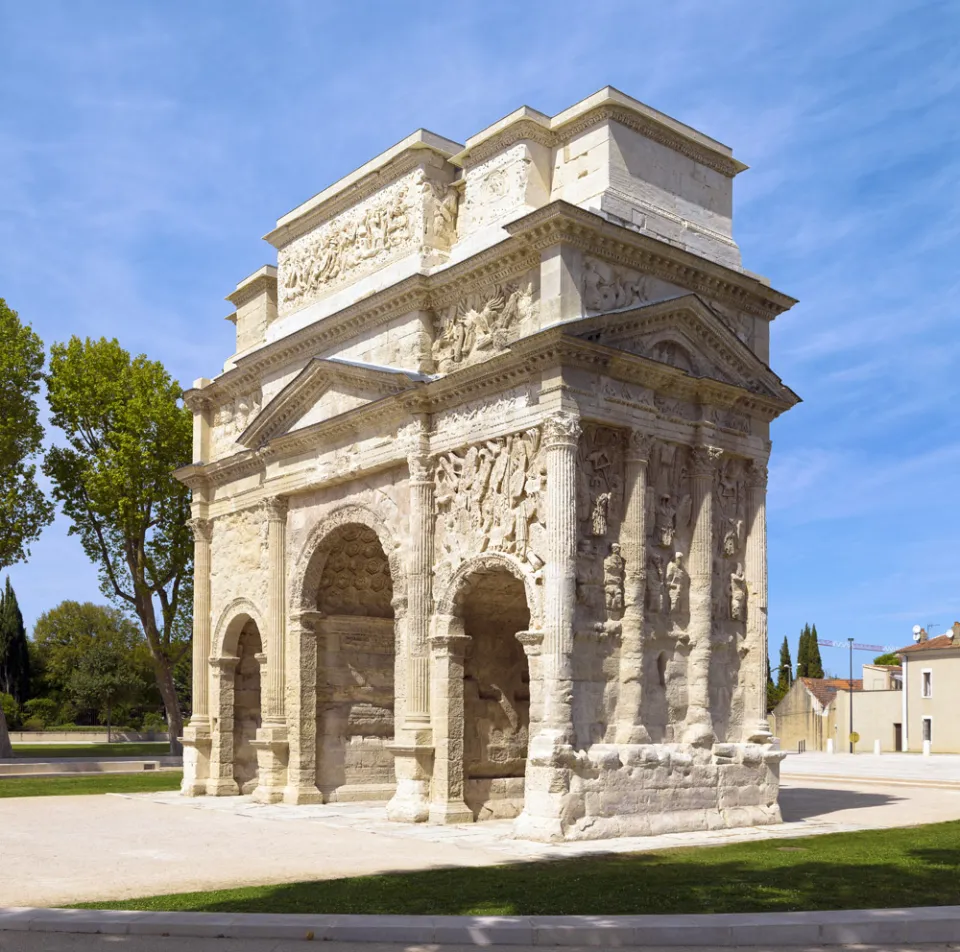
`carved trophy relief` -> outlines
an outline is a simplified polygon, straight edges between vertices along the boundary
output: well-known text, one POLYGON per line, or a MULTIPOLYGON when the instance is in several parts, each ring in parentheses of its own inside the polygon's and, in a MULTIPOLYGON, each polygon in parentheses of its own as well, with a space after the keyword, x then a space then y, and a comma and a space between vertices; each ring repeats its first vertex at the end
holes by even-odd
POLYGON ((745 460, 727 455, 718 466, 715 488, 714 519, 714 536, 716 543, 714 559, 713 603, 715 620, 745 622, 747 613, 746 584, 744 567, 747 508, 747 473, 745 460))
POLYGON ((214 417, 212 433, 215 456, 220 456, 229 451, 239 436, 247 427, 260 410, 262 403, 262 395, 259 389, 231 399, 218 408, 214 417))
POLYGON ((459 367, 488 357, 500 350, 517 337, 523 324, 536 315, 538 305, 531 280, 518 283, 499 284, 487 289, 469 294, 435 316, 436 333, 431 353, 437 370, 442 373, 448 373, 459 367))
POLYGON ((642 304, 650 300, 652 280, 647 276, 635 274, 616 268, 594 258, 586 257, 583 264, 583 307, 589 312, 605 312, 642 304))
POLYGON ((428 235, 433 238, 436 245, 448 249, 457 241, 457 223, 459 211, 459 194, 455 187, 435 182, 422 176, 421 186, 428 200, 428 213, 425 219, 428 235))
POLYGON ((610 551, 603 564, 603 579, 605 602, 608 616, 618 617, 622 614, 624 607, 624 591, 625 561, 621 553, 621 546, 617 543, 610 543, 610 551))
POLYGON ((282 303, 289 306, 309 303, 331 288, 383 264, 396 253, 412 243, 414 232, 412 220, 416 211, 408 185, 401 181, 385 188, 378 194, 343 213, 281 251, 279 257, 279 279, 282 303))
POLYGON ((515 413, 537 404, 538 398, 536 391, 529 385, 505 391, 494 399, 473 401, 435 414, 434 421, 437 430, 461 429, 473 427, 487 427, 502 424, 515 413))
POLYGON ((545 464, 540 446, 540 431, 534 428, 521 433, 488 441, 442 455, 435 462, 435 498, 437 510, 437 576, 445 582, 465 559, 486 551, 499 551, 514 554, 537 570, 544 564, 545 528, 543 493, 545 482, 545 464))

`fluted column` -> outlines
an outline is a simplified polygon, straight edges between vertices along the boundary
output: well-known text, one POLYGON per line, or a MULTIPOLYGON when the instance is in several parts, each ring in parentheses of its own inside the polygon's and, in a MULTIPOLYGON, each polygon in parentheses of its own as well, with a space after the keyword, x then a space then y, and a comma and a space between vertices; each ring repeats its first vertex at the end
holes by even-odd
POLYGON ((409 482, 409 541, 406 582, 405 618, 396 617, 396 624, 404 626, 404 636, 401 640, 405 651, 404 668, 405 693, 403 722, 391 748, 394 758, 396 790, 387 807, 387 818, 397 822, 425 822, 430 814, 430 785, 434 751, 431 713, 429 636, 433 604, 434 520, 434 487, 432 462, 427 455, 428 444, 427 427, 422 422, 418 430, 416 451, 408 456, 409 482))
POLYGON ((182 739, 184 750, 184 772, 181 793, 187 796, 197 796, 206 793, 210 773, 211 723, 209 703, 209 691, 210 675, 207 661, 210 655, 211 631, 211 547, 213 524, 211 519, 193 518, 188 522, 194 537, 194 599, 192 653, 192 714, 182 739))
POLYGON ((625 507, 621 533, 621 549, 625 561, 624 604, 619 670, 619 689, 616 718, 616 741, 623 744, 649 743, 650 737, 642 721, 644 609, 646 581, 646 514, 647 468, 653 441, 651 435, 632 430, 628 435, 625 457, 625 507))
POLYGON ((286 595, 285 574, 285 540, 287 501, 282 497, 271 497, 262 503, 268 527, 268 562, 266 636, 266 689, 263 700, 263 721, 253 745, 258 753, 258 784, 253 796, 257 802, 271 803, 282 800, 286 783, 288 740, 285 712, 286 672, 285 659, 285 599, 286 595))
POLYGON ((545 420, 543 428, 543 444, 546 455, 546 507, 547 561, 544 569, 545 583, 545 615, 543 653, 544 688, 544 711, 543 732, 548 732, 556 743, 573 743, 572 704, 572 661, 574 616, 576 596, 577 501, 577 452, 581 430, 578 418, 568 413, 559 413, 545 420))
POLYGON ((688 707, 683 742, 699 746, 708 746, 714 742, 715 736, 710 708, 709 685, 712 650, 713 502, 714 481, 718 463, 723 451, 713 446, 695 446, 692 451, 690 473, 694 524, 689 561, 690 589, 690 618, 688 632, 691 644, 687 673, 688 693, 688 707))
POLYGON ((432 609, 432 585, 434 554, 434 487, 432 462, 425 455, 411 455, 408 459, 409 472, 410 530, 410 554, 407 578, 407 620, 408 642, 407 687, 405 727, 409 730, 419 731, 430 727, 429 690, 429 654, 428 645, 430 621, 432 609))
POLYGON ((767 485, 767 466, 764 460, 753 460, 749 466, 747 472, 749 519, 747 536, 745 573, 748 597, 747 606, 746 636, 750 674, 748 689, 751 695, 744 709, 744 733, 747 740, 765 744, 771 740, 766 704, 766 668, 768 655, 766 491, 767 485))

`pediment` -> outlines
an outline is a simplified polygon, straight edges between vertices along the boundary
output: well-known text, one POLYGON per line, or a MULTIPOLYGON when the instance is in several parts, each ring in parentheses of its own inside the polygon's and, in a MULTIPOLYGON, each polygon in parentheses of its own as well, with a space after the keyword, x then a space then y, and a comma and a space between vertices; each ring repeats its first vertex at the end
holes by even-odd
POLYGON ((418 386, 430 378, 414 372, 334 359, 313 358, 296 377, 285 386, 261 411, 236 441, 249 448, 257 448, 284 434, 328 420, 365 405, 418 386))
POLYGON ((670 366, 694 378, 708 378, 780 400, 788 399, 792 403, 796 398, 762 360, 731 331, 719 314, 697 295, 689 294, 641 307, 610 312, 570 323, 564 327, 569 335, 670 366))

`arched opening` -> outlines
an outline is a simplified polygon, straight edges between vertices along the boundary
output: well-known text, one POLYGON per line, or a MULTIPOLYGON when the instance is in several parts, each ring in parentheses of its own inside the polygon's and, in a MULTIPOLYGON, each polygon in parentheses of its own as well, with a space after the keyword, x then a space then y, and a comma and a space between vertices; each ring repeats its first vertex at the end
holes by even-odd
POLYGON ((394 737, 396 652, 394 628, 393 587, 389 563, 376 532, 365 525, 352 523, 335 528, 321 543, 323 565, 315 597, 317 607, 323 615, 320 625, 317 696, 317 784, 326 800, 364 800, 389 798, 395 788, 393 762, 388 746, 394 737))
POLYGON ((666 670, 667 660, 665 652, 661 651, 657 658, 657 673, 659 686, 664 690, 666 687, 666 670))
POLYGON ((465 801, 477 820, 514 817, 523 810, 523 790, 530 725, 530 674, 526 655, 516 635, 529 628, 530 614, 523 582, 505 568, 481 569, 469 577, 458 605, 465 635, 469 638, 464 659, 464 759, 465 801))
POLYGON ((260 633, 255 621, 247 620, 239 634, 236 647, 237 662, 233 674, 233 739, 234 743, 233 760, 233 777, 241 794, 251 794, 258 784, 257 753, 253 743, 261 723, 261 669, 262 645, 260 633))

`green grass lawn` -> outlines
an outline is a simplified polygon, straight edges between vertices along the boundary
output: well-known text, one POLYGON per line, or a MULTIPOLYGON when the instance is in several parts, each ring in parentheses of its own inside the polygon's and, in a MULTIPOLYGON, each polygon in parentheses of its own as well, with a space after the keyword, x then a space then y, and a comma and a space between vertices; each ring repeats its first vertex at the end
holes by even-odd
POLYGON ((95 760, 123 756, 133 756, 154 757, 169 754, 169 744, 165 742, 117 742, 119 743, 71 744, 13 744, 14 757, 81 758, 95 760))
POLYGON ((828 835, 715 847, 690 848, 482 868, 461 868, 265 886, 88 904, 88 908, 235 912, 472 915, 650 914, 814 910, 960 904, 960 821, 908 828, 828 835))
POLYGON ((148 792, 175 790, 179 788, 182 778, 182 771, 164 771, 129 774, 86 774, 68 777, 0 777, 0 798, 148 792))

